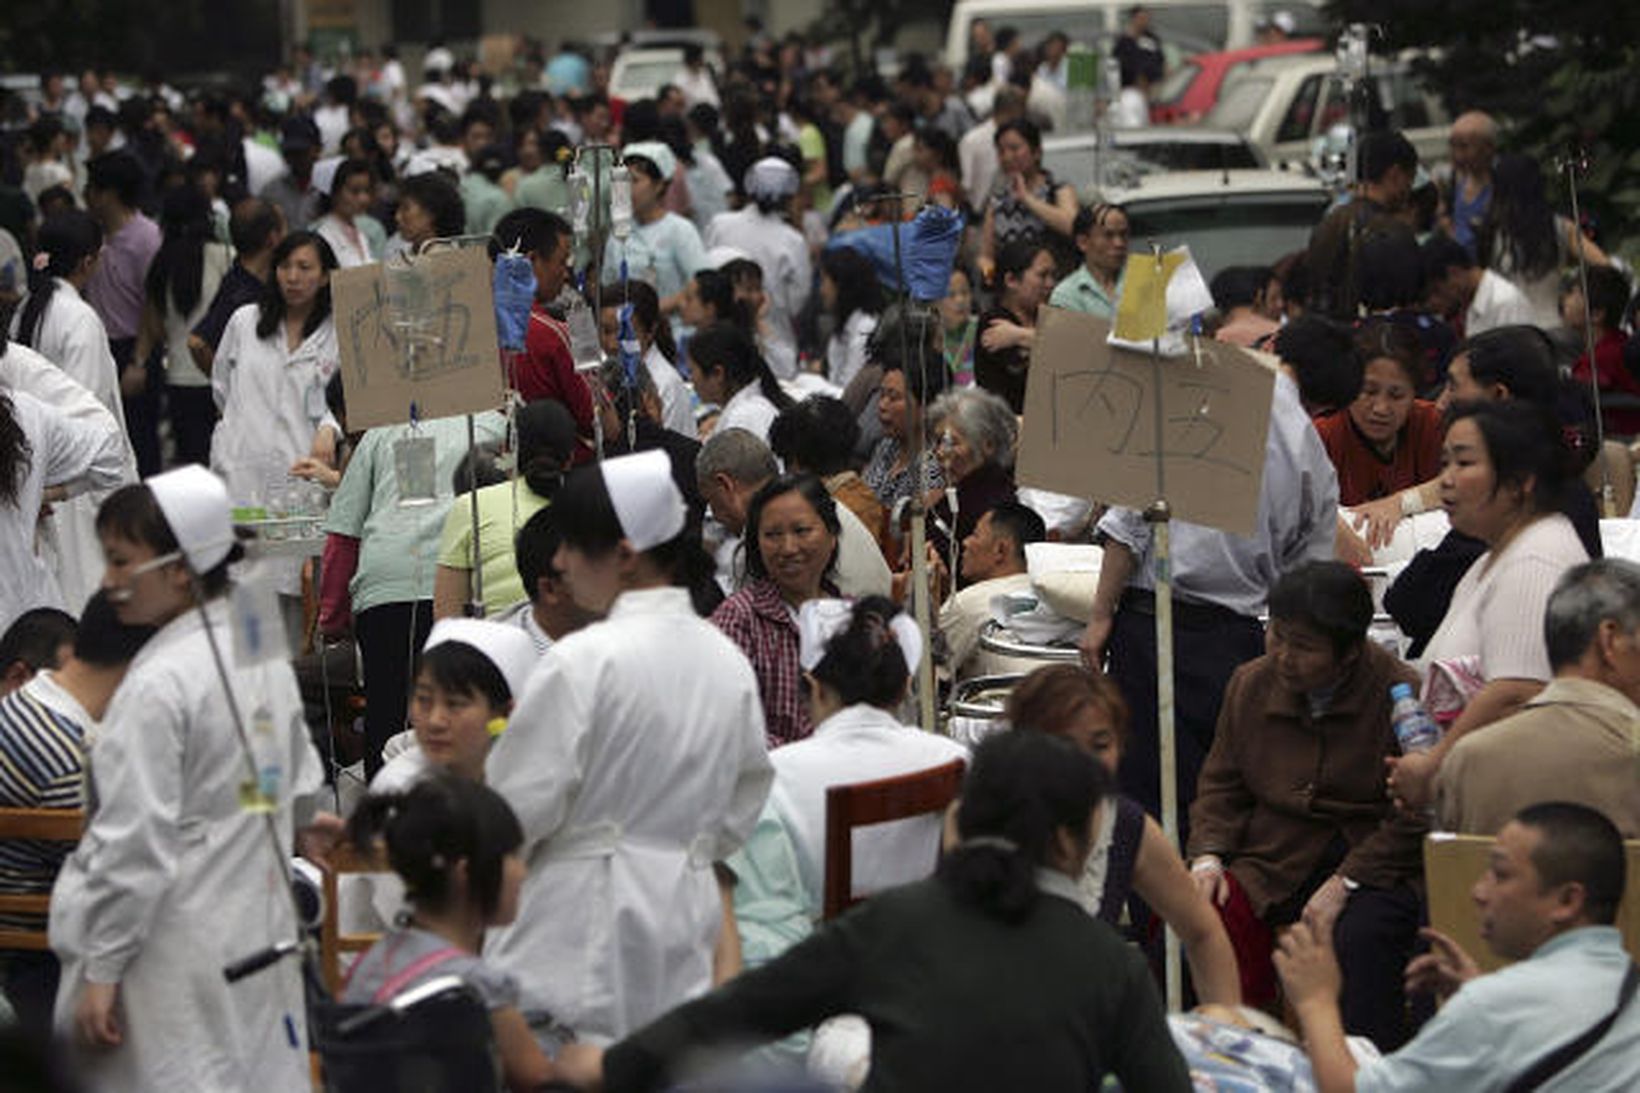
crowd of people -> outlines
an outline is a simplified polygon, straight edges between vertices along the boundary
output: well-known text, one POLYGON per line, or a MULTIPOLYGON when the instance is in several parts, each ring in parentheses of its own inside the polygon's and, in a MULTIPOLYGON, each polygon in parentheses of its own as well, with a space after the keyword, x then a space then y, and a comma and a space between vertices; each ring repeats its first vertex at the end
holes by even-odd
MULTIPOLYGON (((1042 167, 1043 84, 1064 86, 1063 34, 1034 50, 981 22, 964 72, 908 56, 895 77, 842 79, 823 49, 759 34, 720 72, 696 48, 652 99, 611 99, 607 59, 527 42, 490 69, 436 45, 414 85, 392 48, 324 68, 305 52, 242 95, 47 77, 26 138, 0 177, 0 460, 0 807, 84 810, 77 846, 0 839, 0 891, 51 893, 49 917, 0 915, 0 928, 46 929, 50 950, 0 954, 12 1023, 97 1090, 307 1088, 309 1012, 293 961, 228 983, 223 966, 298 934, 288 859, 326 863, 345 839, 379 868, 338 910, 382 937, 348 972, 341 1000, 366 1007, 452 974, 482 1003, 507 1088, 659 1089, 729 1060, 771 1083, 803 1070, 827 1088, 1191 1088, 1191 1037, 1164 1014, 1156 982, 1164 923, 1182 940, 1192 999, 1213 1022, 1295 1025, 1317 1090, 1505 1088, 1528 1072, 1569 1089, 1622 1089, 1640 1080, 1640 1007, 1616 923, 1628 840, 1640 838, 1640 567, 1627 560, 1640 361, 1627 268, 1548 202, 1542 170, 1479 111, 1459 116, 1439 171, 1394 130, 1359 138, 1359 179, 1315 227, 1307 249, 1212 274, 1199 336, 1264 354, 1276 369, 1253 533, 1173 522, 1170 568, 1180 843, 1163 834, 1156 527, 1090 481, 1076 497, 1036 489, 1015 475, 1037 328, 1052 308, 1114 318, 1135 220, 1042 167), (438 247, 445 240, 527 258, 535 293, 505 403, 480 414, 350 430, 329 279, 335 271, 438 247), (869 832, 854 843, 856 910, 823 915, 827 788, 937 768, 956 759, 967 773, 952 811, 869 832), (1034 547, 1097 544, 1100 569, 1062 625, 1083 661, 1046 667, 993 652, 978 636, 1000 600, 1035 595, 1034 547), (1422 844, 1431 827, 1498 838, 1473 897, 1503 970, 1488 974, 1429 921, 1422 844), (953 211, 960 236, 938 299, 906 300, 861 240, 927 205, 953 211), (1005 711, 962 740, 909 725, 925 651, 940 689, 1013 673, 1005 711), (305 558, 244 533, 287 511, 323 529, 305 558), (1438 512, 1445 522, 1382 589, 1360 574, 1438 512), (1443 731, 1431 748, 1397 736, 1397 687, 1411 688, 1443 731), (631 207, 586 207, 619 181, 631 207)), ((1142 99, 1161 61, 1138 8, 1117 51, 1124 84, 1142 99)))

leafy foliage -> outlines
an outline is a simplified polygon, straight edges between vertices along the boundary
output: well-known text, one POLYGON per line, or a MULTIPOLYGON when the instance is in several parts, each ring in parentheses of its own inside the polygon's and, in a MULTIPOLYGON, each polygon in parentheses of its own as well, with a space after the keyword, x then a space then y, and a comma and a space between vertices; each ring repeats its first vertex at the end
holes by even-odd
POLYGON ((1415 47, 1435 52, 1420 67, 1454 112, 1478 108, 1494 115, 1504 128, 1504 148, 1534 154, 1542 165, 1561 208, 1568 208, 1567 180, 1563 165, 1575 148, 1585 155, 1589 168, 1578 184, 1582 206, 1595 216, 1605 243, 1640 245, 1640 80, 1640 4, 1547 0, 1333 0, 1332 15, 1343 22, 1367 22, 1381 27, 1381 45, 1389 51, 1415 47))

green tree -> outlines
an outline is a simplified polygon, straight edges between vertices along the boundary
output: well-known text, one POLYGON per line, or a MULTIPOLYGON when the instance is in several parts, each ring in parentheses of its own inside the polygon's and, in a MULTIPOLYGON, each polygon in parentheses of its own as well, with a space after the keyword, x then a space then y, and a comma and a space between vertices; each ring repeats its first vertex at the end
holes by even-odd
POLYGON ((1535 154, 1544 169, 1558 204, 1567 208, 1566 176, 1561 166, 1575 148, 1585 153, 1590 167, 1579 183, 1579 196, 1585 208, 1599 220, 1606 243, 1640 247, 1640 69, 1640 3, 1549 0, 1333 0, 1332 15, 1343 22, 1367 22, 1382 28, 1381 46, 1390 50, 1417 47, 1432 52, 1421 68, 1454 112, 1478 108, 1496 116, 1505 129, 1505 149, 1535 154))

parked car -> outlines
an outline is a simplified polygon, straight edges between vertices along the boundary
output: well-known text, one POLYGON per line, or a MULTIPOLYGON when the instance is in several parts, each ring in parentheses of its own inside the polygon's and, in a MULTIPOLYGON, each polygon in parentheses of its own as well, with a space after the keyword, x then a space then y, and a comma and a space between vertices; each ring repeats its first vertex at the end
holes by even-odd
MULTIPOLYGON (((611 66, 609 95, 629 102, 655 97, 661 87, 674 81, 683 66, 684 48, 680 46, 652 46, 628 48, 618 55, 611 66)), ((706 65, 720 75, 725 71, 721 56, 716 51, 708 50, 702 55, 706 65)))
POLYGON ((1145 176, 1162 172, 1243 170, 1267 168, 1261 153, 1237 132, 1183 126, 1158 126, 1143 128, 1047 135, 1043 142, 1043 165, 1058 179, 1073 185, 1083 201, 1099 200, 1103 191, 1112 187, 1132 188, 1145 176))
POLYGON ((1333 195, 1319 180, 1298 172, 1266 170, 1176 172, 1148 175, 1131 188, 1109 188, 1101 199, 1123 205, 1129 215, 1132 232, 1131 251, 1142 251, 1153 242, 1164 250, 1187 243, 1205 278, 1231 266, 1271 264, 1284 255, 1307 247, 1311 229, 1322 219, 1333 195))
POLYGON ((1268 45, 1193 55, 1172 69, 1151 94, 1151 121, 1157 125, 1197 122, 1214 106, 1226 80, 1242 66, 1268 57, 1319 52, 1327 47, 1325 40, 1318 37, 1305 37, 1268 45))
MULTIPOLYGON (((1308 164, 1316 141, 1336 125, 1350 123, 1349 108, 1333 56, 1324 54, 1273 57, 1242 65, 1223 86, 1217 103, 1203 120, 1207 126, 1241 132, 1276 166, 1308 164)), ((1426 88, 1413 73, 1410 54, 1391 59, 1374 60, 1370 75, 1391 126, 1403 132, 1417 149, 1422 162, 1427 165, 1449 159, 1447 139, 1451 118, 1440 99, 1426 88)))
MULTIPOLYGON (((1102 49, 1121 32, 1134 0, 957 0, 946 33, 945 61, 958 73, 967 61, 971 25, 977 19, 985 19, 994 31, 1008 25, 1017 29, 1025 46, 1034 47, 1053 31, 1062 31, 1074 42, 1102 49)), ((1251 46, 1258 21, 1280 9, 1295 17, 1298 33, 1309 36, 1325 30, 1327 24, 1321 9, 1324 0, 1147 0, 1152 30, 1162 42, 1170 68, 1191 54, 1251 46)))

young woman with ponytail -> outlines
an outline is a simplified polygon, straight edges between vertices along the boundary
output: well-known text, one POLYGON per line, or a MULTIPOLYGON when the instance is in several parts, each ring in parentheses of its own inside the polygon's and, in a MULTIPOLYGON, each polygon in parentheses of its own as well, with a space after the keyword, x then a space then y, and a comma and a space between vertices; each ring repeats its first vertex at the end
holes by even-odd
POLYGON ((740 328, 722 323, 694 333, 688 344, 689 363, 696 394, 703 403, 716 403, 722 409, 715 429, 743 428, 767 442, 769 430, 780 411, 793 405, 793 399, 783 389, 753 341, 740 328))
POLYGON ((1184 1093, 1192 1087, 1144 958, 1083 908, 1075 880, 1092 848, 1091 816, 1109 781, 1095 760, 1068 742, 1042 733, 1002 733, 977 747, 956 818, 961 841, 944 859, 934 877, 874 896, 776 959, 661 1018, 610 1048, 601 1059, 605 1089, 625 1091, 668 1089, 688 1060, 715 1046, 767 1042, 840 1013, 859 1014, 874 1030, 868 1088, 908 1091, 1097 1089, 1110 1073, 1126 1088, 1154 1093, 1184 1093))
POLYGON ((662 404, 662 425, 692 439, 696 434, 693 398, 678 369, 678 353, 670 322, 662 321, 658 293, 646 282, 633 279, 627 282, 604 284, 601 297, 600 334, 605 354, 618 360, 620 351, 620 310, 628 304, 632 307, 631 323, 644 367, 652 379, 662 404))
POLYGON ((408 906, 397 924, 350 969, 341 1000, 361 1005, 380 1004, 434 977, 454 974, 465 982, 488 1010, 505 1083, 510 1091, 536 1090, 547 1083, 573 1076, 576 1057, 592 1050, 571 1044, 561 1047, 557 1063, 544 1052, 521 1007, 518 980, 488 964, 479 955, 486 929, 513 922, 525 869, 520 853, 523 836, 517 817, 499 795, 477 783, 444 773, 421 781, 405 792, 366 796, 348 822, 349 839, 361 849, 381 850, 405 885, 408 906))
MULTIPOLYGON (((494 616, 526 598, 515 563, 514 542, 519 527, 553 499, 573 458, 576 445, 576 424, 563 404, 553 400, 540 400, 521 407, 516 416, 516 478, 477 490, 479 550, 485 613, 494 616)), ((459 495, 449 509, 439 542, 434 590, 434 617, 440 619, 460 615, 473 595, 473 516, 469 496, 459 495)))
POLYGON ((28 293, 12 321, 12 337, 21 344, 39 352, 93 394, 123 423, 124 417, 117 366, 110 350, 108 333, 96 310, 82 297, 102 252, 103 234, 95 219, 83 210, 73 209, 48 216, 38 231, 38 248, 30 265, 28 293))

